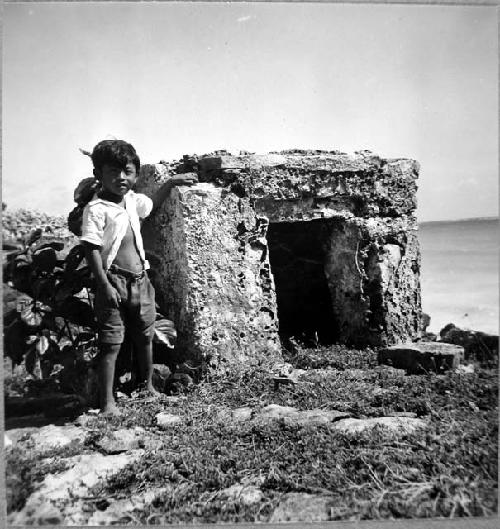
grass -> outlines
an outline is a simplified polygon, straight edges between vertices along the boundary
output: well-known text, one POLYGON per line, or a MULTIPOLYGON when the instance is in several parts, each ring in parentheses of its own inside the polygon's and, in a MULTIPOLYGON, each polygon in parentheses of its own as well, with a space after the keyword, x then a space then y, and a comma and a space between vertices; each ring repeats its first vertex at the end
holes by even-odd
MULTIPOLYGON (((309 369, 298 385, 282 387, 275 393, 269 372, 263 369, 233 373, 221 380, 204 381, 187 394, 187 399, 169 407, 167 411, 182 416, 184 424, 167 431, 157 430, 155 415, 166 408, 160 403, 125 403, 126 415, 107 421, 96 416, 91 426, 95 433, 87 448, 108 430, 141 425, 160 445, 89 493, 90 497, 101 498, 133 495, 151 487, 167 487, 167 491, 152 504, 123 519, 119 523, 147 524, 230 522, 266 522, 285 492, 304 492, 331 497, 330 516, 331 520, 475 516, 488 516, 497 512, 498 370, 476 367, 475 374, 457 374, 406 376, 396 369, 377 366, 374 351, 353 351, 340 347, 310 351, 299 350, 288 358, 295 366, 309 369), (378 430, 349 437, 327 425, 312 428, 289 425, 279 421, 268 424, 251 422, 231 423, 219 410, 243 406, 262 407, 273 403, 305 409, 320 408, 344 411, 358 418, 383 416, 398 412, 410 412, 426 419, 429 428, 403 437, 378 430), (239 499, 223 499, 219 491, 238 483, 254 484, 262 491, 262 500, 247 506, 239 499)), ((13 470, 13 465, 11 452, 7 457, 7 468, 13 470)), ((96 509, 96 501, 89 501, 87 508, 96 509)))

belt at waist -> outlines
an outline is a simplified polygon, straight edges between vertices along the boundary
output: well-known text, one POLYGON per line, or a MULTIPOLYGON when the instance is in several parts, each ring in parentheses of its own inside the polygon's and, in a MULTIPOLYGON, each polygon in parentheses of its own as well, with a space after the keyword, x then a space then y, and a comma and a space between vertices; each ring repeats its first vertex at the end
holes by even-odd
POLYGON ((116 265, 112 264, 109 269, 109 272, 111 272, 122 276, 129 279, 137 280, 141 279, 146 276, 146 271, 143 269, 140 273, 136 273, 119 267, 116 265))

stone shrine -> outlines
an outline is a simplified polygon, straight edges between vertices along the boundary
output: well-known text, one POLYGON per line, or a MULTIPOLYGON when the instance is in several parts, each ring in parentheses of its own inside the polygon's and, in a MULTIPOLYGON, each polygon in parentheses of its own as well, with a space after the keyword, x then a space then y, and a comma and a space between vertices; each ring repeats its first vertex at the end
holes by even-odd
POLYGON ((366 150, 349 155, 335 151, 313 151, 292 150, 262 155, 247 154, 231 155, 224 151, 200 156, 185 156, 182 161, 143 166, 136 190, 151 195, 159 185, 174 174, 196 172, 200 181, 196 186, 174 188, 164 205, 143 224, 143 232, 146 250, 152 267, 158 302, 164 314, 175 323, 178 334, 177 354, 198 363, 205 363, 220 369, 229 364, 273 361, 280 358, 281 345, 291 337, 322 344, 341 343, 359 347, 389 345, 419 338, 422 330, 420 287, 420 256, 415 213, 419 164, 410 159, 384 159, 366 150))

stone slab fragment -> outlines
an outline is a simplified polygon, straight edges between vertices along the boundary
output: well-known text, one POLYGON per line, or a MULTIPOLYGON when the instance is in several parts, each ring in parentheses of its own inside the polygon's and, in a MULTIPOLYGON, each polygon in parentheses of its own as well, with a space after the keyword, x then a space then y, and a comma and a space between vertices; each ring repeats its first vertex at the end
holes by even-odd
POLYGON ((419 374, 427 372, 441 372, 457 368, 464 357, 464 348, 460 346, 436 342, 419 342, 415 343, 410 343, 394 345, 380 350, 378 354, 378 363, 390 365, 395 368, 404 369, 410 374, 419 374))
POLYGON ((321 496, 305 493, 287 493, 282 498, 269 519, 269 523, 292 522, 315 522, 328 521, 330 518, 330 511, 329 507, 333 504, 333 498, 326 496, 321 496))
POLYGON ((158 426, 165 429, 174 426, 178 425, 182 423, 182 419, 180 416, 172 414, 165 412, 161 412, 156 415, 156 421, 158 426))
POLYGON ((348 413, 331 410, 323 410, 319 409, 307 410, 299 410, 293 407, 283 406, 275 404, 271 404, 262 409, 255 417, 255 421, 263 421, 282 420, 287 424, 301 426, 316 426, 322 424, 327 424, 350 416, 348 413))
POLYGON ((97 446, 103 451, 108 454, 117 454, 119 453, 137 449, 140 447, 141 432, 127 429, 121 429, 109 432, 101 439, 97 442, 97 446))
POLYGON ((413 433, 418 429, 426 427, 426 422, 421 419, 410 417, 393 416, 389 417, 380 417, 365 419, 345 418, 333 424, 331 427, 349 435, 371 430, 376 427, 382 427, 394 433, 403 434, 413 433))
POLYGON ((293 220, 304 220, 304 213, 307 218, 321 218, 333 211, 360 216, 396 216, 414 211, 416 207, 416 181, 419 171, 419 163, 409 159, 384 159, 369 151, 347 154, 324 151, 304 151, 296 150, 264 155, 204 155, 197 159, 200 181, 213 182, 220 186, 237 188, 256 201, 256 208, 274 221, 293 220), (282 205, 306 201, 302 208, 283 210, 282 205))
POLYGON ((252 505, 260 502, 263 497, 262 491, 257 487, 253 485, 235 484, 228 488, 224 489, 219 492, 218 497, 222 499, 234 501, 246 506, 252 505))

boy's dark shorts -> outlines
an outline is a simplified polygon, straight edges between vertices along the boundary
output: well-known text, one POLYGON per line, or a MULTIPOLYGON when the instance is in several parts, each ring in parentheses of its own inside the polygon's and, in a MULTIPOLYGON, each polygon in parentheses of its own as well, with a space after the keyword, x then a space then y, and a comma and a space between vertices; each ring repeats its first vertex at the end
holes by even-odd
POLYGON ((99 342, 103 344, 123 344, 126 327, 135 341, 141 339, 145 342, 152 340, 154 333, 154 325, 156 317, 155 298, 154 288, 145 272, 139 277, 122 270, 112 265, 106 274, 111 284, 119 293, 121 299, 120 308, 107 306, 102 290, 97 289, 95 297, 94 310, 98 325, 99 342))

